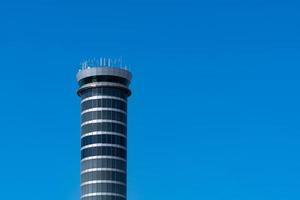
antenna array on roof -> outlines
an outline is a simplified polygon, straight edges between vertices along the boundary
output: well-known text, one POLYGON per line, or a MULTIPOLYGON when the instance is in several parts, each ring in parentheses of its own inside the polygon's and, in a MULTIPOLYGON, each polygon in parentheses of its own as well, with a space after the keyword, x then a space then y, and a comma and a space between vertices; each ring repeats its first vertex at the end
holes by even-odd
POLYGON ((127 66, 125 65, 123 65, 122 57, 117 59, 105 58, 101 57, 100 59, 95 59, 97 58, 90 59, 83 62, 81 64, 80 70, 82 70, 95 67, 114 67, 118 68, 127 69, 127 66))

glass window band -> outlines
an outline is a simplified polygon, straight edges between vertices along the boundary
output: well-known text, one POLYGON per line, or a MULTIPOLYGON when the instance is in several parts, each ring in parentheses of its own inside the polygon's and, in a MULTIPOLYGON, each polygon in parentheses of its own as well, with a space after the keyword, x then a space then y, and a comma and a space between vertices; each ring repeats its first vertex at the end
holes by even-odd
POLYGON ((81 94, 80 93, 82 99, 93 96, 98 95, 98 96, 101 95, 113 96, 123 98, 125 101, 127 98, 128 92, 123 89, 115 87, 97 87, 95 88, 90 88, 82 91, 81 94))
POLYGON ((127 131, 127 127, 121 124, 110 122, 101 122, 99 123, 95 123, 87 124, 81 127, 81 135, 83 135, 87 133, 100 131, 107 132, 114 132, 124 134, 126 137, 127 131))
POLYGON ((87 136, 81 139, 81 147, 92 144, 100 143, 111 144, 115 144, 120 145, 126 147, 126 138, 120 136, 108 134, 104 134, 100 135, 95 135, 87 136))
POLYGON ((94 111, 85 113, 81 115, 81 120, 82 124, 83 122, 92 120, 97 119, 106 119, 120 121, 126 123, 127 119, 127 115, 121 112, 106 110, 102 110, 104 111, 94 111))
POLYGON ((97 82, 108 82, 119 83, 127 86, 129 85, 129 81, 126 79, 121 77, 108 75, 102 75, 98 76, 92 76, 84 78, 79 81, 79 85, 80 87, 85 84, 97 82))
POLYGON ((126 158, 126 150, 120 148, 114 147, 103 146, 101 147, 93 147, 85 149, 84 148, 81 152, 81 159, 83 159, 87 157, 96 156, 115 156, 123 158, 126 158))
POLYGON ((81 196, 91 193, 113 193, 120 194, 126 196, 126 186, 124 185, 119 184, 115 183, 93 183, 95 184, 90 184, 81 186, 81 196))
POLYGON ((81 200, 127 200, 123 197, 110 195, 96 195, 98 196, 93 196, 81 198, 81 200))
POLYGON ((88 170, 86 169, 105 168, 110 168, 117 169, 121 170, 126 171, 126 162, 122 160, 115 159, 109 158, 97 158, 99 159, 87 160, 83 161, 81 164, 81 171, 88 170))
POLYGON ((127 109, 127 104, 126 102, 115 99, 104 98, 102 99, 94 99, 86 101, 84 101, 81 105, 81 112, 88 109, 100 107, 105 108, 113 108, 125 111, 126 113, 127 109))
POLYGON ((94 171, 86 173, 85 173, 81 175, 81 183, 88 182, 86 181, 103 180, 108 180, 121 182, 125 184, 126 184, 126 174, 121 172, 113 171, 94 171))

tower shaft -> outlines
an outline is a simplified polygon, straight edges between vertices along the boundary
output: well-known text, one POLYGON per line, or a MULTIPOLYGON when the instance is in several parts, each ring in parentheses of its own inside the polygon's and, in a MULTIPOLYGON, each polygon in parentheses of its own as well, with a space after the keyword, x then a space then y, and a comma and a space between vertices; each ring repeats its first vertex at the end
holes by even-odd
POLYGON ((126 200, 127 194, 127 102, 127 98, 131 93, 128 87, 131 80, 131 73, 124 69, 109 67, 97 67, 93 68, 87 68, 77 73, 77 80, 79 84, 78 94, 81 98, 81 200, 126 200))

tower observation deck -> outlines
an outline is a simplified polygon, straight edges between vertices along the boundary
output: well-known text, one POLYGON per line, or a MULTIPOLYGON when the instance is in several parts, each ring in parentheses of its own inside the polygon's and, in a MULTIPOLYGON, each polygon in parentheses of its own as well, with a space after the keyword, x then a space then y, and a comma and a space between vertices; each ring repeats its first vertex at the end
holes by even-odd
POLYGON ((81 200, 127 200, 127 99, 131 94, 129 87, 132 75, 128 70, 117 67, 112 67, 102 66, 100 67, 85 67, 77 73, 77 81, 79 85, 77 92, 81 99, 81 181, 81 200))

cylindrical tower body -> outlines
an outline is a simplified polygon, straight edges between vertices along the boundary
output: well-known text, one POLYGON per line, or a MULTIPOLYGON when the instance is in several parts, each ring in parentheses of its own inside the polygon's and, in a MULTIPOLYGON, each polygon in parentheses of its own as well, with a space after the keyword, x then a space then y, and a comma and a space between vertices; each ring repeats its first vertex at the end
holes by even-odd
POLYGON ((84 69, 78 72, 77 79, 79 86, 77 93, 81 98, 81 200, 126 200, 127 192, 126 186, 127 148, 127 98, 131 93, 128 87, 131 80, 131 73, 124 69, 112 67, 96 67, 84 69))

